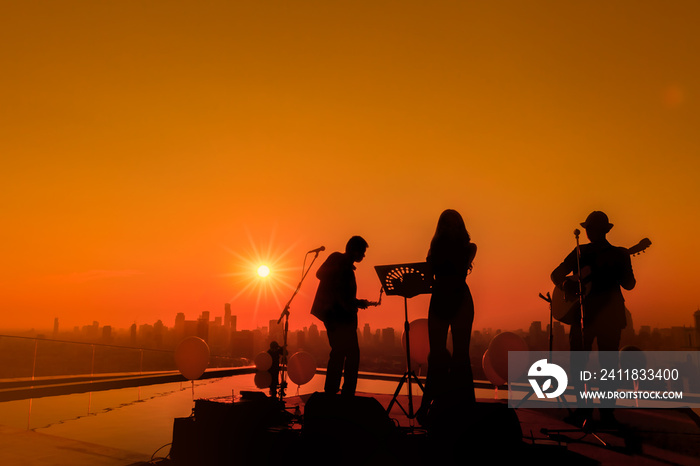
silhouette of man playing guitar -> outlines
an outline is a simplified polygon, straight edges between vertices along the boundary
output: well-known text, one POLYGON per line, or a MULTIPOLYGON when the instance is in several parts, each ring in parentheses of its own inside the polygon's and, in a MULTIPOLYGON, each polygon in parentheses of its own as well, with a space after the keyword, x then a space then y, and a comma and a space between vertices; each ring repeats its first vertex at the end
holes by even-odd
MULTIPOLYGON (((560 320, 571 325, 569 336, 570 348, 572 352, 572 370, 586 364, 588 353, 574 353, 591 351, 595 339, 599 351, 618 352, 622 329, 626 327, 625 306, 621 289, 632 290, 636 283, 628 249, 611 245, 605 237, 613 226, 604 212, 594 210, 581 225, 585 230, 590 243, 577 246, 551 274, 551 280, 567 296, 576 295, 581 305, 573 306, 568 316, 560 320)), ((601 410, 601 419, 605 422, 614 422, 611 409, 601 410)), ((599 362, 606 367, 617 367, 618 359, 616 356, 599 362)), ((578 416, 588 418, 592 415, 589 410, 585 410, 578 416)))

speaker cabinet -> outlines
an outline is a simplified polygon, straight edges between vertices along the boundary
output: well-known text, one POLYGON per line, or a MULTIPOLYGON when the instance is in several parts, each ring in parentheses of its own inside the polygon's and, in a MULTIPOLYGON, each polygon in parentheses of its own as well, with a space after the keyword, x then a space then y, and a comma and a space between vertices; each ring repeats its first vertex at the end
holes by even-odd
POLYGON ((348 397, 341 395, 332 395, 316 392, 308 400, 304 409, 304 423, 301 435, 307 450, 314 451, 320 461, 312 464, 379 464, 388 465, 395 464, 398 429, 394 423, 388 416, 383 407, 375 398, 362 396, 348 397))

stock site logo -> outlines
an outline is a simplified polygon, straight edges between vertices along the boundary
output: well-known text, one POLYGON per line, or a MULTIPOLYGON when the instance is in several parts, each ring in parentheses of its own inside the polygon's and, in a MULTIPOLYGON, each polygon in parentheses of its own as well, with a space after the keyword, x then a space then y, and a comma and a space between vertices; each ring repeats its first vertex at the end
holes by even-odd
POLYGON ((535 362, 528 371, 529 381, 535 393, 538 398, 556 398, 563 394, 566 389, 568 382, 568 378, 566 372, 559 366, 555 364, 547 362, 547 359, 542 359, 535 362), (552 388, 552 379, 556 380, 556 387, 554 391, 548 392, 552 388), (539 384, 541 379, 542 385, 539 384))

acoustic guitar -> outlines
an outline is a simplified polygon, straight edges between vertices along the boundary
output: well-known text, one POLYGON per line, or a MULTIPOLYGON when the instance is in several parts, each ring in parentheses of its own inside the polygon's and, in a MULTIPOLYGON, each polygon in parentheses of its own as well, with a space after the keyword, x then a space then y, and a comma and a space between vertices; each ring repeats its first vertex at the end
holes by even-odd
MULTIPOLYGON (((551 302, 552 314, 555 319, 563 323, 570 325, 580 320, 579 307, 579 298, 578 293, 567 293, 557 285, 552 292, 551 302)), ((644 238, 634 246, 627 249, 628 253, 632 256, 638 255, 651 246, 651 242, 648 238, 644 238)), ((584 282, 582 288, 584 299, 590 291, 591 283, 587 279, 589 269, 584 267, 581 274, 584 282)))

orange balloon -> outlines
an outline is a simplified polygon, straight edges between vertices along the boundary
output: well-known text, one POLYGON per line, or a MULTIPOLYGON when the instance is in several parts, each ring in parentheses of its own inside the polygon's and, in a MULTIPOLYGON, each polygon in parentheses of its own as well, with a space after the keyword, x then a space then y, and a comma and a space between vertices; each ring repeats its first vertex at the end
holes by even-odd
POLYGON ((304 351, 300 351, 292 355, 289 359, 287 365, 287 371, 291 381, 298 385, 302 385, 309 382, 314 377, 316 370, 316 362, 314 357, 310 354, 304 351))
POLYGON ((176 365, 183 376, 189 380, 195 380, 200 378, 209 364, 210 352, 208 345, 204 340, 198 337, 191 336, 186 338, 179 343, 175 351, 175 359, 176 365))
MULTIPOLYGON (((411 352, 411 359, 420 365, 428 365, 428 357, 430 349, 429 343, 428 322, 428 318, 423 318, 421 319, 417 319, 409 323, 410 348, 411 352)), ((402 344, 405 351, 406 345, 406 336, 404 331, 402 338, 402 344)))
POLYGON ((645 353, 639 347, 632 345, 627 345, 620 349, 619 356, 620 367, 623 369, 645 369, 647 366, 647 361, 645 353))
MULTIPOLYGON (((501 379, 508 380, 508 351, 528 351, 529 349, 524 339, 518 335, 512 332, 502 332, 494 337, 491 341, 487 350, 490 354, 490 358, 492 366, 495 371, 501 379)), ((517 375, 522 375, 527 368, 523 367, 521 372, 517 375)))
POLYGON ((257 388, 263 389, 271 387, 272 382, 272 375, 267 371, 257 371, 254 377, 254 382, 257 388))

